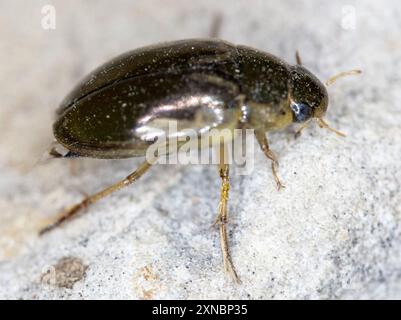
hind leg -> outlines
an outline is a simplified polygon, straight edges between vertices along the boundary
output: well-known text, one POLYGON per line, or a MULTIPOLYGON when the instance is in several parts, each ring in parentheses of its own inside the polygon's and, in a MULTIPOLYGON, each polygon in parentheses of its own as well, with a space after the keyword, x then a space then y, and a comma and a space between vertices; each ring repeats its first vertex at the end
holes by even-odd
POLYGON ((103 190, 92 195, 86 197, 85 199, 69 208, 61 212, 54 222, 42 229, 39 233, 41 235, 59 226, 63 223, 70 220, 74 217, 84 209, 100 200, 113 193, 131 184, 137 180, 146 172, 147 172, 154 162, 149 162, 145 160, 134 172, 129 175, 124 179, 114 184, 103 190))

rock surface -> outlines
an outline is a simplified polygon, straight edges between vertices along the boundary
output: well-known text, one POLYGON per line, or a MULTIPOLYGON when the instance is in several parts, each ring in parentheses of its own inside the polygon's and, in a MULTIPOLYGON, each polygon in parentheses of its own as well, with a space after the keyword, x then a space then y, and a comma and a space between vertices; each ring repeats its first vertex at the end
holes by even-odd
POLYGON ((330 1, 204 1, 196 4, 190 1, 101 1, 70 4, 65 1, 10 1, 0 3, 0 177, 0 298, 12 299, 98 299, 102 298, 145 299, 196 299, 227 298, 276 299, 401 298, 401 73, 401 34, 399 22, 401 7, 399 1, 350 1, 349 6, 330 1), (73 162, 57 160, 44 164, 36 163, 52 139, 51 126, 54 111, 61 99, 81 77, 106 60, 126 50, 161 41, 208 36, 215 14, 222 14, 220 38, 262 49, 294 62, 294 52, 298 49, 306 66, 323 80, 340 71, 361 68, 363 75, 340 80, 329 89, 331 102, 327 118, 333 126, 347 133, 345 140, 315 126, 306 129, 300 139, 294 140, 292 129, 270 135, 272 148, 280 158, 280 174, 287 188, 276 192, 268 162, 255 147, 255 171, 249 175, 236 175, 233 169, 230 205, 230 221, 232 256, 243 284, 236 286, 223 274, 218 234, 211 226, 216 213, 219 195, 219 181, 216 168, 211 166, 157 166, 135 185, 92 207, 84 216, 39 239, 36 232, 57 210, 80 199, 84 192, 90 193, 123 177, 141 160, 107 161, 86 159, 73 162), (57 281, 59 266, 67 258, 80 263, 83 268, 68 286, 60 286, 48 277, 53 272, 57 281), (41 26, 42 6, 49 3, 56 7, 56 30, 44 30, 41 26))

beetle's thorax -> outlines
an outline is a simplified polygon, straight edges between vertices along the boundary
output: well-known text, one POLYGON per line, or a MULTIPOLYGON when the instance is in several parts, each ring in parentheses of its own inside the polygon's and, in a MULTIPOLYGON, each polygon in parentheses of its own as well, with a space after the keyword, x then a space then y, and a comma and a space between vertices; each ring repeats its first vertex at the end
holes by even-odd
POLYGON ((290 66, 283 61, 270 54, 247 47, 239 46, 238 49, 239 55, 238 61, 241 71, 241 91, 245 95, 246 99, 244 104, 246 105, 247 127, 264 130, 266 131, 279 129, 287 126, 292 122, 292 118, 289 95, 290 89, 290 66))

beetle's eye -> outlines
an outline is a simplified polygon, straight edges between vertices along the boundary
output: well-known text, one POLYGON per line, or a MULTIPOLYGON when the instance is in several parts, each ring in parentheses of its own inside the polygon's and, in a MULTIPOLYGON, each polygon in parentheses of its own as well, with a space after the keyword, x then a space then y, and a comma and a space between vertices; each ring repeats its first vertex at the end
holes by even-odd
POLYGON ((308 104, 304 103, 297 103, 293 102, 291 105, 291 108, 293 112, 295 122, 303 122, 309 119, 312 115, 312 109, 308 104))

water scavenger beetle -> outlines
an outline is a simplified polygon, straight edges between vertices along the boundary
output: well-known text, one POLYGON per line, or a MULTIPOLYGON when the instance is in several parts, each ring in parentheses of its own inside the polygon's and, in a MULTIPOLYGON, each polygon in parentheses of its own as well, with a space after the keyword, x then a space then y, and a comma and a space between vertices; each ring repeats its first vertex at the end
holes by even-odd
MULTIPOLYGON (((57 111, 57 117, 53 129, 56 141, 69 151, 64 156, 77 156, 108 159, 117 159, 144 156, 147 149, 155 141, 153 131, 164 127, 165 121, 174 120, 181 126, 196 129, 199 134, 213 128, 243 129, 252 128, 262 150, 271 163, 272 172, 278 188, 282 186, 277 174, 277 159, 269 147, 266 132, 283 128, 293 123, 301 123, 301 129, 314 118, 320 126, 342 134, 330 128, 322 118, 328 108, 328 96, 325 86, 310 72, 301 65, 300 56, 296 56, 297 64, 293 66, 266 52, 216 39, 189 39, 144 47, 123 54, 102 65, 83 79, 62 102, 57 111)), ((83 209, 114 192, 136 181, 158 160, 156 156, 153 160, 146 159, 136 170, 121 181, 91 196, 60 213, 53 223, 40 230, 41 235, 75 216, 83 209)), ((226 229, 229 186, 229 166, 221 159, 219 167, 221 182, 220 202, 216 222, 219 226, 224 267, 234 280, 239 281, 229 254, 226 229)), ((361 72, 354 70, 337 75, 328 81, 332 82, 340 76, 361 72)), ((51 152, 55 157, 61 155, 53 148, 51 152)), ((224 158, 225 147, 221 144, 220 151, 224 158)))

